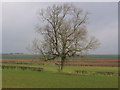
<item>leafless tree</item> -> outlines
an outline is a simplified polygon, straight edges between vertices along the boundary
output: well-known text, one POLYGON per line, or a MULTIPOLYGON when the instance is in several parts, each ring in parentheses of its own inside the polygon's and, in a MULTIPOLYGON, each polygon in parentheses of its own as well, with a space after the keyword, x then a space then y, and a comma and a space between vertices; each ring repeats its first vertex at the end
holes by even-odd
POLYGON ((45 9, 42 9, 38 11, 38 17, 39 17, 42 24, 38 26, 37 27, 37 32, 41 34, 44 37, 42 42, 40 44, 39 40, 34 40, 33 43, 34 50, 38 50, 37 51, 42 53, 44 56, 44 58, 46 53, 47 53, 56 57, 60 57, 61 58, 60 63, 59 69, 62 70, 64 63, 64 62, 66 59, 66 57, 75 56, 76 54, 80 54, 80 52, 84 52, 88 51, 92 49, 96 49, 99 45, 100 44, 98 40, 94 37, 89 37, 88 32, 86 28, 86 24, 88 19, 88 13, 79 8, 76 8, 76 7, 72 5, 67 3, 67 4, 58 5, 54 5, 45 9))

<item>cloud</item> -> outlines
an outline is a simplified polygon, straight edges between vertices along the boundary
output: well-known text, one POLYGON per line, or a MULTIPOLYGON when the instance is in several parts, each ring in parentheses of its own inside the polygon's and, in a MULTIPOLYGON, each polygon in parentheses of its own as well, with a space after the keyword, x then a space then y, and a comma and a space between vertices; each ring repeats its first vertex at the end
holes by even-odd
MULTIPOLYGON (((3 51, 4 53, 15 52, 21 52, 28 53, 25 48, 36 36, 35 29, 36 24, 39 22, 36 13, 38 9, 45 8, 54 4, 64 4, 62 3, 41 3, 27 2, 29 3, 24 2, 22 3, 3 3, 3 35, 3 51)), ((80 3, 76 2, 78 3, 73 3, 76 7, 81 8, 85 10, 90 12, 89 18, 89 22, 87 26, 88 30, 90 34, 91 35, 95 36, 99 39, 101 43, 101 47, 97 49, 98 50, 91 52, 93 53, 102 54, 100 53, 109 54, 115 54, 117 53, 118 45, 118 24, 117 20, 118 18, 117 8, 117 3, 80 3)), ((42 23, 41 21, 40 23, 42 23)), ((39 38, 41 38, 40 36, 39 38)))

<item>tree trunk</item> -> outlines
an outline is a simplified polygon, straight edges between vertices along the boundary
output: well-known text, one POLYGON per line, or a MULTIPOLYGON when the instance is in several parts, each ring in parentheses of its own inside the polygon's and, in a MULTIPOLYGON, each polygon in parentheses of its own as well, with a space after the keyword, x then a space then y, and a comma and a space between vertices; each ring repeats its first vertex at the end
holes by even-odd
POLYGON ((65 57, 61 57, 61 58, 59 66, 59 72, 62 71, 64 65, 65 57))

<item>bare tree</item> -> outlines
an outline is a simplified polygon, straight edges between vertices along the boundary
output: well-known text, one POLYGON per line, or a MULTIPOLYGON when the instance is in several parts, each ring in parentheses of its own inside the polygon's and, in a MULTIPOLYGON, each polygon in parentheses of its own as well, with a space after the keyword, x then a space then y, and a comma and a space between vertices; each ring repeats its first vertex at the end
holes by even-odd
POLYGON ((64 63, 64 62, 66 59, 66 57, 75 56, 76 54, 80 54, 81 51, 82 53, 88 51, 92 49, 96 49, 99 45, 100 44, 96 38, 94 37, 89 37, 86 27, 86 25, 88 18, 88 13, 84 11, 81 9, 77 8, 74 6, 70 4, 65 4, 61 5, 54 5, 50 7, 46 8, 48 9, 43 9, 39 10, 38 15, 42 24, 39 26, 37 26, 37 30, 44 38, 42 42, 40 44, 38 39, 33 42, 33 45, 34 49, 41 53, 45 56, 46 52, 47 53, 51 55, 54 55, 56 59, 56 57, 60 57, 61 58, 60 63, 59 69, 62 70, 64 63))

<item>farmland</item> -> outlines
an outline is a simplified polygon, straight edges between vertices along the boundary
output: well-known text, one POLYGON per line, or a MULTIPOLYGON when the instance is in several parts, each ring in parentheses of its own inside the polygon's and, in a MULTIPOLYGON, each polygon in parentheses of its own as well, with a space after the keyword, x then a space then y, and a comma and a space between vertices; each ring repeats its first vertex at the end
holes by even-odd
MULTIPOLYGON (((85 57, 81 57, 79 56, 67 58, 67 59, 64 64, 66 65, 79 66, 118 66, 118 56, 116 55, 89 55, 85 57)), ((10 61, 17 62, 15 61, 22 62, 39 62, 43 63, 46 62, 44 63, 48 62, 55 63, 59 63, 59 59, 55 60, 51 60, 45 61, 41 60, 44 58, 40 55, 2 55, 3 61, 4 62, 10 61)))
MULTIPOLYGON (((28 60, 28 59, 41 59, 42 57, 41 55, 33 55, 33 54, 32 55, 31 54, 29 55, 29 54, 13 54, 13 55, 10 55, 10 54, 4 54, 2 55, 2 59, 27 59, 28 60)), ((93 60, 94 59, 94 60, 98 60, 99 59, 99 60, 117 60, 118 59, 118 55, 89 55, 87 56, 87 60, 91 60, 92 59, 93 60)), ((71 58, 68 58, 68 61, 69 59, 72 59, 72 60, 79 60, 82 59, 83 61, 84 59, 80 58, 79 56, 76 56, 76 57, 71 57, 71 58)), ((85 60, 86 60, 86 59, 85 60)))
POLYGON ((58 72, 58 66, 54 63, 58 63, 60 61, 56 60, 43 61, 39 55, 3 55, 2 66, 4 66, 3 73, 3 81, 2 79, 3 87, 6 88, 117 88, 118 86, 118 62, 117 55, 95 55, 83 58, 77 57, 68 58, 65 63, 63 70, 64 71, 58 72), (39 71, 38 68, 42 68, 42 71, 39 71), (14 70, 13 68, 14 66, 14 70))

